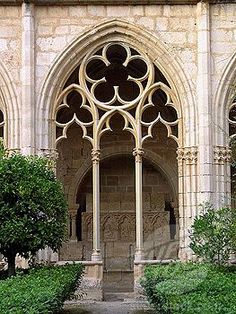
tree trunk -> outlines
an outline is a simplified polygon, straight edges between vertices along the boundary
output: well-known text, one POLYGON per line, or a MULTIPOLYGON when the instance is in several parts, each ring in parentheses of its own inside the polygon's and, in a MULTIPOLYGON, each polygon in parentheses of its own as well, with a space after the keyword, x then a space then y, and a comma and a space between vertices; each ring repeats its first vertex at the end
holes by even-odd
POLYGON ((7 255, 8 267, 8 277, 14 276, 15 274, 15 260, 16 254, 12 253, 11 253, 7 255))

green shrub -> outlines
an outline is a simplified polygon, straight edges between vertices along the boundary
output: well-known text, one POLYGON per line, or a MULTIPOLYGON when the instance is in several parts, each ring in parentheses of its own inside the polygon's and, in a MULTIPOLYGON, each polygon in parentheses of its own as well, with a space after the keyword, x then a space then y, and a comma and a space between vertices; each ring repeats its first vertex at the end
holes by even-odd
POLYGON ((32 269, 27 275, 22 274, 0 281, 0 314, 43 314, 54 313, 60 309, 65 301, 75 289, 82 274, 83 270, 82 265, 76 264, 72 265, 60 266, 51 266, 32 269))
POLYGON ((210 204, 204 204, 202 213, 199 216, 195 218, 192 226, 191 237, 190 235, 191 242, 190 247, 194 252, 197 256, 201 257, 203 261, 220 264, 224 264, 228 261, 231 252, 235 249, 236 219, 236 209, 227 207, 215 209, 210 204))
POLYGON ((153 266, 146 267, 145 274, 142 284, 146 292, 149 301, 155 308, 157 313, 168 314, 172 313, 185 314, 231 314, 236 313, 236 267, 219 267, 207 264, 177 263, 176 264, 153 266))

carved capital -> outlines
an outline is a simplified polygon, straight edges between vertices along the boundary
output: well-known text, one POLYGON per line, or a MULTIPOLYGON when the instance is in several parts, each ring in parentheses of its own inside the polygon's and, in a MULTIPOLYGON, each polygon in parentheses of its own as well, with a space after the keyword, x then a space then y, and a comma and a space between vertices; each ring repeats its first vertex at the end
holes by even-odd
POLYGON ((57 149, 41 149, 40 151, 41 155, 42 155, 47 158, 54 162, 56 162, 59 156, 57 149))
POLYGON ((231 149, 229 147, 223 146, 215 146, 214 149, 214 163, 217 164, 223 164, 227 163, 231 161, 231 149))
POLYGON ((100 159, 100 150, 98 149, 92 149, 91 154, 93 164, 94 163, 99 163, 100 159))
POLYGON ((77 216, 77 210, 70 210, 72 209, 69 210, 70 218, 73 220, 75 220, 77 216))
POLYGON ((144 150, 141 148, 136 148, 134 149, 133 150, 133 156, 135 156, 135 161, 138 162, 142 162, 142 158, 144 154, 144 150))
POLYGON ((178 162, 180 162, 185 161, 186 164, 196 164, 198 159, 198 148, 194 146, 190 147, 186 147, 178 148, 177 153, 177 158, 178 162))

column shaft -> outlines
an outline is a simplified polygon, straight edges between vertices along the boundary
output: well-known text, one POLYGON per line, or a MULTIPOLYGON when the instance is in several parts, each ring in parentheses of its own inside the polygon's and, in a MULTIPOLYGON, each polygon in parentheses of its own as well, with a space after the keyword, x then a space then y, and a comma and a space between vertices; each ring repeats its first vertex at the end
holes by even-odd
POLYGON ((22 102, 21 125, 21 150, 23 154, 33 154, 35 149, 35 102, 34 104, 35 98, 34 89, 35 81, 34 73, 35 63, 35 57, 34 52, 35 48, 34 29, 34 4, 24 2, 22 5, 22 69, 21 73, 22 89, 22 102))
POLYGON ((100 175, 99 166, 100 168, 99 161, 100 151, 98 150, 94 150, 93 148, 92 152, 93 172, 93 247, 92 260, 97 261, 101 260, 100 239, 100 175))
POLYGON ((197 5, 197 35, 198 41, 197 52, 198 66, 197 89, 197 101, 199 120, 198 118, 199 138, 199 196, 198 203, 202 203, 205 201, 212 201, 214 192, 213 183, 213 148, 212 127, 213 129, 212 116, 211 91, 211 57, 210 34, 210 14, 209 3, 203 2, 199 2, 197 5))
POLYGON ((143 150, 141 149, 135 149, 133 153, 135 157, 135 188, 136 210, 136 244, 135 261, 139 261, 144 259, 144 255, 143 236, 143 220, 142 199, 142 160, 143 150))
POLYGON ((77 213, 76 211, 72 211, 71 214, 71 239, 69 240, 76 241, 77 241, 76 228, 76 223, 77 213))

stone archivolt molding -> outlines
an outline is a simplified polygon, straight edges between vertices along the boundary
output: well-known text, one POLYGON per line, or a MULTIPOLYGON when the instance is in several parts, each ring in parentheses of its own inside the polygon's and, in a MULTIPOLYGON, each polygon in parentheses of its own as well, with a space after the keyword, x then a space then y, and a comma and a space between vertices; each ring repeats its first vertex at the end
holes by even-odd
POLYGON ((16 94, 15 89, 12 78, 10 77, 9 73, 1 61, 0 63, 0 109, 3 113, 4 117, 4 122, 0 121, 0 127, 4 127, 4 141, 6 145, 9 149, 15 149, 17 150, 20 146, 20 141, 19 120, 20 122, 19 115, 19 108, 16 94))
POLYGON ((178 162, 186 161, 184 162, 187 164, 196 164, 198 160, 198 148, 195 146, 191 146, 193 147, 184 147, 178 148, 177 153, 177 158, 178 162))
POLYGON ((112 117, 118 113, 123 117, 125 124, 123 129, 131 133, 135 140, 135 149, 137 157, 142 155, 140 154, 144 141, 152 136, 152 129, 159 121, 166 126, 168 133, 168 137, 173 138, 178 144, 178 139, 172 132, 172 127, 178 125, 179 119, 179 115, 172 101, 175 97, 172 91, 167 85, 162 82, 155 82, 155 71, 153 63, 147 55, 139 52, 123 42, 113 42, 91 50, 85 57, 80 65, 78 74, 79 84, 73 83, 64 89, 59 96, 57 100, 57 114, 61 110, 70 109, 69 100, 68 98, 71 92, 77 93, 81 98, 81 103, 80 108, 87 110, 91 116, 91 121, 87 122, 81 121, 75 112, 70 121, 61 123, 56 118, 56 123, 57 127, 62 129, 62 135, 57 138, 56 143, 67 137, 67 131, 74 122, 82 128, 84 138, 90 141, 94 152, 100 150, 100 140, 103 134, 112 130, 110 123, 112 117), (120 67, 128 74, 125 83, 135 85, 138 92, 132 99, 126 100, 122 94, 120 86, 113 84, 113 95, 109 100, 103 101, 96 94, 97 89, 109 83, 106 75, 110 67, 114 66, 113 62, 109 60, 108 53, 109 49, 117 46, 125 51, 125 57, 120 67), (160 109, 153 121, 143 121, 143 115, 146 110, 151 107, 155 107, 153 100, 154 93, 161 93, 165 95, 165 109, 171 107, 176 110, 176 121, 170 121, 165 120, 160 109), (131 63, 137 61, 141 64, 146 71, 139 76, 133 76, 127 71, 131 63), (97 62, 104 68, 103 77, 95 78, 89 73, 88 69, 93 67, 92 62, 97 62), (88 128, 92 129, 92 135, 88 133, 88 128), (135 113, 131 114, 132 109, 135 113))
POLYGON ((229 163, 231 160, 231 149, 229 147, 223 146, 215 146, 214 149, 214 163, 217 164, 222 164, 229 163))

